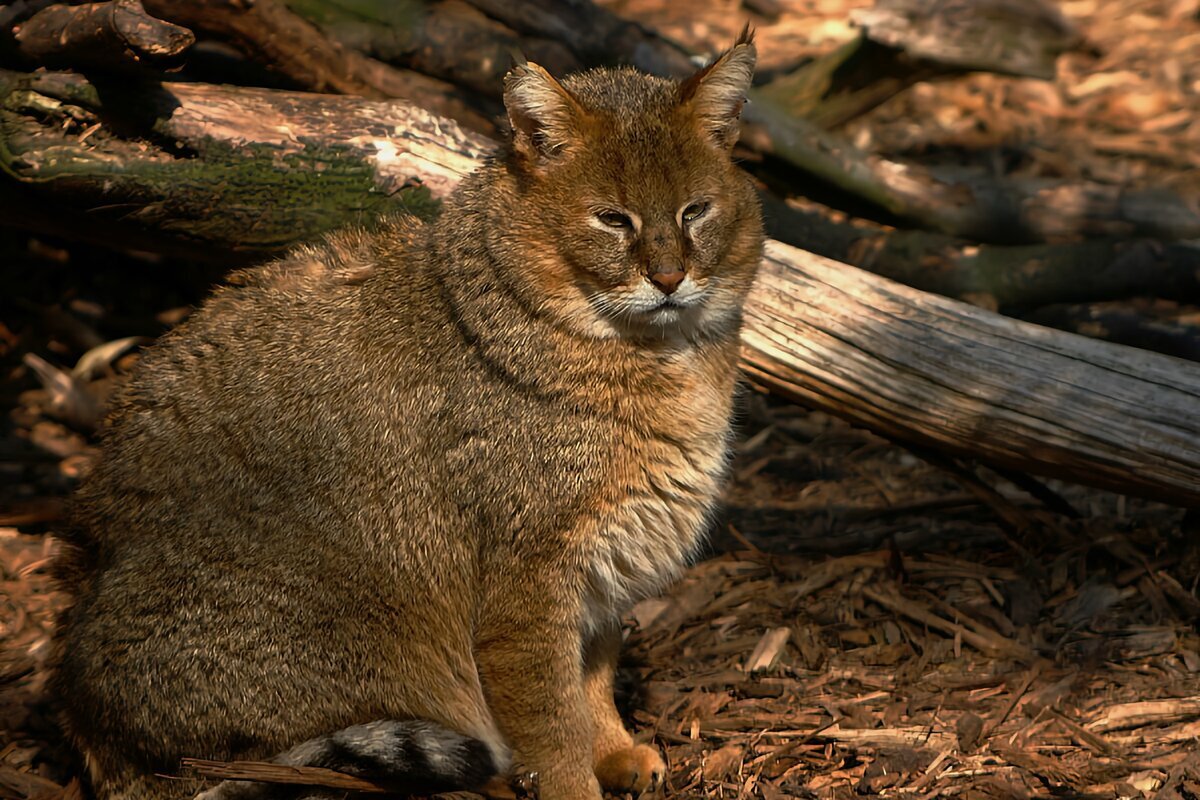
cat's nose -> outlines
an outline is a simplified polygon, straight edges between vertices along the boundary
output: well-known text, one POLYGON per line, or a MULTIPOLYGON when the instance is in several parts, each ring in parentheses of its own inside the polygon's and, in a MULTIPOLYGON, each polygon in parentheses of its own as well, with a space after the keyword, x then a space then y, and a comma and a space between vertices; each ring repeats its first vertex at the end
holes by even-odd
POLYGON ((674 293, 685 277, 685 272, 679 265, 668 262, 655 269, 647 278, 662 292, 667 295, 674 293))

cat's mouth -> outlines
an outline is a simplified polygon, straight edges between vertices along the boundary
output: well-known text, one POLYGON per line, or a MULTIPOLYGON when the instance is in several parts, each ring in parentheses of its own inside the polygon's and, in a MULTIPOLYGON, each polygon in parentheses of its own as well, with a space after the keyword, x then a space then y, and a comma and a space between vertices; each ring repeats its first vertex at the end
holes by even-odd
POLYGON ((693 319, 698 310, 699 298, 693 298, 689 301, 668 297, 663 299, 656 305, 642 313, 643 319, 655 326, 670 326, 683 323, 687 320, 693 319))
POLYGON ((656 313, 669 310, 682 311, 694 308, 702 303, 702 293, 694 290, 683 294, 678 293, 669 295, 661 295, 657 298, 655 303, 645 310, 645 313, 656 313))
POLYGON ((685 285, 680 290, 668 295, 653 288, 647 282, 627 293, 607 295, 601 293, 591 294, 588 299, 599 314, 621 329, 631 326, 629 330, 638 333, 671 329, 681 326, 691 328, 700 322, 707 293, 700 287, 685 285))

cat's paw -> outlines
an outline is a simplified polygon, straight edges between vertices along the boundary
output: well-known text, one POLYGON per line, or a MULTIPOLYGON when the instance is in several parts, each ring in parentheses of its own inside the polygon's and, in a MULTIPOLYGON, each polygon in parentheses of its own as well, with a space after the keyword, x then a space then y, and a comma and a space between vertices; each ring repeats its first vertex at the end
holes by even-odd
POLYGON ((613 752, 601 760, 595 767, 595 773, 602 787, 607 791, 619 794, 626 793, 640 794, 649 790, 657 789, 663 782, 666 772, 666 766, 657 749, 651 746, 642 744, 613 752))

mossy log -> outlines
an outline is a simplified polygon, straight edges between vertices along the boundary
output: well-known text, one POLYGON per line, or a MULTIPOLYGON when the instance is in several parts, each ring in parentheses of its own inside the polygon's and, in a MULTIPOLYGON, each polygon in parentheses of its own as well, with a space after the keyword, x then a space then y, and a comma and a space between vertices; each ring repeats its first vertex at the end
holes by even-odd
POLYGON ((90 82, 81 76, 59 73, 27 75, 0 70, 0 170, 7 174, 7 222, 87 236, 97 241, 219 257, 231 252, 270 253, 338 226, 391 210, 435 214, 437 197, 443 196, 477 163, 490 142, 413 106, 355 98, 197 84, 142 84, 90 82))
MULTIPOLYGON (((915 289, 770 241, 759 281, 748 305, 743 367, 753 383, 902 441, 999 465, 1189 506, 1200 506, 1200 365, 1031 325, 915 289)), ((403 208, 419 193, 423 210, 481 162, 492 145, 486 139, 463 132, 457 125, 396 103, 171 83, 133 93, 139 104, 125 110, 145 139, 164 143, 135 159, 130 144, 98 124, 97 108, 111 121, 121 110, 107 90, 68 75, 17 76, 0 73, 0 163, 9 179, 3 184, 57 204, 69 199, 75 211, 110 225, 186 234, 204 244, 267 250, 303 238, 330 224, 383 208, 403 208), (61 129, 66 118, 75 122, 51 144, 33 110, 61 129), (155 180, 132 178, 140 169, 155 180)))
MULTIPOLYGON (((426 4, 407 0, 388 9, 375 0, 360 0, 371 30, 392 35, 415 63, 478 91, 453 89, 455 84, 379 61, 326 34, 351 36, 355 28, 346 24, 354 6, 333 5, 327 0, 291 0, 309 19, 304 18, 279 0, 143 0, 148 12, 224 42, 304 88, 377 98, 396 97, 456 121, 474 131, 493 134, 496 97, 491 93, 508 61, 498 54, 513 43, 510 28, 526 42, 541 42, 541 54, 561 69, 623 60, 659 74, 680 75, 695 69, 686 52, 674 43, 585 0, 562 4, 539 0, 472 0, 472 5, 509 27, 505 28, 460 3, 426 4)), ((870 155, 795 112, 795 86, 781 92, 768 85, 750 92, 743 142, 916 226, 969 240, 999 243, 1026 243, 1097 236, 1148 237, 1171 239, 1200 237, 1200 214, 1193 205, 1166 191, 1131 191, 1103 185, 993 179, 945 180, 917 165, 870 155)), ((827 81, 829 62, 810 65, 818 84, 827 81)), ((867 80, 870 73, 849 75, 852 83, 867 80)), ((791 77, 803 85, 808 81, 798 74, 791 77)))
MULTIPOLYGON (((44 199, 41 223, 31 217, 38 212, 38 202, 10 202, 25 224, 54 232, 62 226, 62 212, 76 209, 75 231, 153 249, 221 257, 230 248, 249 254, 270 252, 342 224, 393 208, 426 213, 475 162, 447 162, 458 149, 478 155, 488 147, 486 140, 448 126, 408 106, 362 99, 191 84, 92 83, 73 75, 0 73, 6 111, 0 112, 0 163, 27 192, 44 199), (422 129, 445 150, 430 163, 420 160, 429 140, 414 136, 422 129)), ((982 246, 921 230, 873 233, 788 209, 776 201, 768 204, 768 220, 781 240, 929 291, 1001 307, 1110 299, 1138 293, 1175 297, 1198 295, 1200 251, 1187 244, 1106 241, 1020 247, 982 246)))

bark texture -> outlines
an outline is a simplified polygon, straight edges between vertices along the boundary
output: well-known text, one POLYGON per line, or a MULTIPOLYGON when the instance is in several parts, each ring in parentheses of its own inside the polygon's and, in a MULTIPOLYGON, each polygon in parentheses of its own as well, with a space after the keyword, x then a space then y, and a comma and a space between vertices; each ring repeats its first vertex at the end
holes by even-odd
POLYGON ((821 409, 894 439, 1011 468, 1187 506, 1200 506, 1200 367, 1191 362, 1033 325, 929 294, 776 242, 769 242, 757 288, 748 304, 743 365, 752 382, 810 407, 821 409))

